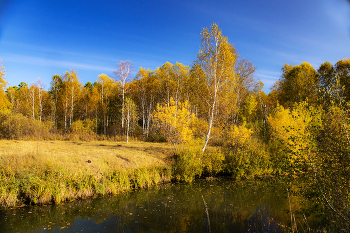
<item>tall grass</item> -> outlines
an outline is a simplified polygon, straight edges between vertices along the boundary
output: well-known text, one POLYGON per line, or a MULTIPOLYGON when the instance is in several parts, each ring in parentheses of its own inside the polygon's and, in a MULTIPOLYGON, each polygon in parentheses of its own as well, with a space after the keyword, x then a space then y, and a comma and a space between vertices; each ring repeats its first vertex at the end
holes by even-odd
POLYGON ((109 142, 79 143, 74 144, 70 142, 33 142, 23 141, 19 142, 11 141, 0 141, 0 207, 11 207, 24 204, 37 204, 60 203, 69 200, 118 193, 135 188, 144 188, 162 182, 168 182, 171 178, 170 167, 163 161, 167 155, 161 155, 155 156, 158 148, 153 147, 154 154, 143 152, 144 148, 148 148, 149 144, 135 143, 132 147, 109 142))

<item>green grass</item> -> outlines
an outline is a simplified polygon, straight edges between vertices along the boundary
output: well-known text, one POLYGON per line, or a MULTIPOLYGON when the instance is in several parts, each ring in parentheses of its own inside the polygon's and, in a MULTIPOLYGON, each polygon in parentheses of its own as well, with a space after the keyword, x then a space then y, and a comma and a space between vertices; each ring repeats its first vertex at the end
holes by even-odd
POLYGON ((172 148, 167 144, 136 142, 129 143, 104 141, 90 142, 46 141, 22 141, 0 140, 0 207, 12 207, 25 204, 37 204, 60 203, 68 200, 100 195, 114 194, 135 188, 144 188, 162 182, 169 181, 171 177, 171 164, 172 148))

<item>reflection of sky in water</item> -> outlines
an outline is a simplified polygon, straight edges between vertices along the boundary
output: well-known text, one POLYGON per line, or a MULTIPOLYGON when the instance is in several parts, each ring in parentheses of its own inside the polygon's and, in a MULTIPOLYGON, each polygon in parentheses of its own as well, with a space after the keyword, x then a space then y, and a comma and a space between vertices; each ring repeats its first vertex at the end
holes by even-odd
MULTIPOLYGON (((146 190, 141 190, 131 193, 126 193, 116 196, 76 201, 60 205, 31 207, 26 207, 4 211, 0 211, 0 225, 4 232, 35 232, 39 231, 60 232, 198 232, 281 232, 286 226, 290 226, 290 216, 288 212, 289 206, 286 192, 281 183, 277 182, 251 181, 235 182, 231 180, 222 180, 206 181, 202 180, 189 184, 168 184, 146 190)), ((294 212, 301 207, 295 203, 291 206, 294 212)))

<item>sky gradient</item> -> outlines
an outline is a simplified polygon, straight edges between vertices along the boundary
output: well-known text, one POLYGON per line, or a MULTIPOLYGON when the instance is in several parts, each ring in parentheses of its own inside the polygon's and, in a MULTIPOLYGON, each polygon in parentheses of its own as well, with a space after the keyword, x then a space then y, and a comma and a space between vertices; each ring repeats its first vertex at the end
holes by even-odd
POLYGON ((297 0, 291 1, 271 0, 267 1, 257 0, 238 1, 234 0, 147 0, 120 1, 40 0, 0 0, 0 57, 6 70, 5 80, 13 87, 23 81, 29 84, 36 82, 38 78, 49 88, 51 79, 54 74, 62 74, 71 68, 77 70, 80 81, 84 84, 89 81, 94 83, 100 74, 104 73, 112 77, 117 63, 122 60, 130 60, 135 68, 134 76, 140 67, 153 70, 167 62, 174 63, 179 62, 190 66, 196 58, 201 42, 200 33, 204 27, 209 27, 214 21, 222 29, 223 35, 228 37, 230 43, 234 44, 241 58, 245 57, 257 67, 255 77, 262 80, 265 85, 264 90, 267 94, 271 85, 280 78, 282 66, 287 63, 294 65, 307 61, 316 69, 326 60, 333 64, 339 60, 350 56, 350 0, 297 0))

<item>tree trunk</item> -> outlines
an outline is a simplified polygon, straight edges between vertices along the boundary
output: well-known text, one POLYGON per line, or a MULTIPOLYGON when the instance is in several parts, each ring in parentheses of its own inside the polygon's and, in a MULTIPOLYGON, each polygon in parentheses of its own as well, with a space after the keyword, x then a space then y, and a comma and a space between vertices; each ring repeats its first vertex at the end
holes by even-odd
POLYGON ((38 92, 39 96, 38 95, 39 99, 39 103, 40 111, 40 115, 39 118, 41 123, 42 119, 42 92, 40 88, 39 90, 39 94, 38 92))
POLYGON ((54 102, 53 111, 53 116, 54 130, 56 134, 57 132, 57 123, 56 118, 57 104, 57 98, 54 98, 56 99, 52 102, 54 102))
POLYGON ((68 97, 66 96, 65 106, 64 115, 65 129, 65 134, 67 131, 67 119, 68 105, 68 97))
POLYGON ((98 111, 97 113, 97 107, 96 110, 95 115, 96 113, 95 117, 96 116, 95 120, 96 119, 95 123, 96 127, 96 136, 97 134, 98 130, 97 132, 98 126, 98 113, 97 115, 98 111))
POLYGON ((216 103, 217 93, 217 87, 215 87, 214 96, 213 104, 212 104, 210 117, 209 120, 209 124, 208 131, 205 142, 204 146, 202 150, 203 154, 204 153, 208 142, 210 138, 210 135, 213 122, 214 116, 215 107, 216 103))
POLYGON ((125 89, 125 85, 123 85, 122 96, 122 129, 124 129, 124 101, 125 89))
POLYGON ((73 119, 74 105, 74 87, 72 87, 71 100, 71 106, 70 121, 70 126, 72 125, 73 119))
POLYGON ((127 143, 128 145, 129 133, 129 128, 130 120, 128 115, 127 124, 127 143))

